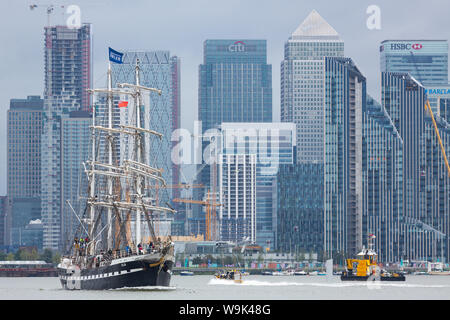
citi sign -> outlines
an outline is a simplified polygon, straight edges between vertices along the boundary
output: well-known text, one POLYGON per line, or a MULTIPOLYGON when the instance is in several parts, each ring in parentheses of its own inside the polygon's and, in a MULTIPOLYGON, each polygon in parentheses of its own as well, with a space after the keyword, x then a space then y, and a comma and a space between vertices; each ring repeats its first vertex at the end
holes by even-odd
POLYGON ((401 43, 393 43, 390 45, 390 49, 393 50, 409 50, 413 49, 415 50, 419 50, 423 48, 422 44, 416 43, 417 44, 401 43))
POLYGON ((228 51, 233 52, 244 52, 245 50, 245 43, 242 41, 237 41, 232 44, 228 46, 228 51))

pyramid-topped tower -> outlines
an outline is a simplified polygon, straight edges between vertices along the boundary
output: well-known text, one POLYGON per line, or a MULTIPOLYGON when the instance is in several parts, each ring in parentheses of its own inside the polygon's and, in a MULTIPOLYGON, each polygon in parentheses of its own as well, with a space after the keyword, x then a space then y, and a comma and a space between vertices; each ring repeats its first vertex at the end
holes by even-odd
POLYGON ((301 24, 297 28, 292 35, 291 39, 308 38, 322 38, 336 39, 340 39, 339 35, 335 29, 314 9, 301 24))
POLYGON ((325 142, 324 114, 325 96, 325 57, 344 57, 344 43, 335 29, 318 14, 314 9, 289 36, 284 46, 284 58, 281 63, 280 90, 280 117, 282 122, 296 123, 296 160, 295 173, 287 171, 280 174, 280 180, 284 180, 285 187, 281 187, 278 191, 279 203, 277 218, 279 230, 292 230, 292 226, 298 226, 298 232, 277 232, 277 242, 280 247, 288 248, 290 243, 301 243, 303 247, 319 250, 324 249, 324 213, 325 167, 324 160, 325 142), (305 201, 300 201, 301 205, 290 206, 290 200, 294 193, 296 198, 303 199, 308 199, 307 205, 303 205, 305 201), (301 222, 308 220, 308 225, 301 222))

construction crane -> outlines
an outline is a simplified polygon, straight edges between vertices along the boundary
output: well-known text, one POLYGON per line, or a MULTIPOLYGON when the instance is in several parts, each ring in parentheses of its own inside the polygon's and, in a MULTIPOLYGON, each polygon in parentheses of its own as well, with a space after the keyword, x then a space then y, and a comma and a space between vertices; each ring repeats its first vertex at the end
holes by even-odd
POLYGON ((439 132, 433 113, 428 99, 425 104, 425 110, 428 110, 431 116, 432 121, 434 126, 435 132, 438 139, 443 156, 448 172, 450 178, 450 168, 449 164, 441 138, 439 132))
POLYGON ((205 226, 206 230, 205 238, 208 242, 212 240, 211 234, 212 228, 216 225, 211 223, 211 221, 212 209, 220 206, 223 204, 217 203, 215 201, 215 197, 211 197, 211 192, 208 192, 206 201, 188 199, 184 199, 176 198, 171 201, 175 202, 188 203, 195 204, 199 204, 205 206, 206 208, 205 226))
MULTIPOLYGON (((29 9, 33 11, 34 10, 41 7, 45 7, 47 15, 47 26, 50 26, 50 18, 55 8, 55 5, 46 3, 47 4, 35 4, 37 3, 29 5, 29 9)), ((60 8, 63 9, 66 7, 64 5, 60 5, 60 8)))

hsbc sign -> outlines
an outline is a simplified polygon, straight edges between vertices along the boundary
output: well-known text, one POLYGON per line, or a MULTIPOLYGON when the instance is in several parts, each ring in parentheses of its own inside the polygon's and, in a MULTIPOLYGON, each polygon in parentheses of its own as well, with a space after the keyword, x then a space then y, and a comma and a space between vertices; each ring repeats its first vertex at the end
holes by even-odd
POLYGON ((407 43, 391 43, 390 45, 390 49, 393 50, 419 50, 423 48, 423 45, 419 43, 413 43, 415 44, 407 43))

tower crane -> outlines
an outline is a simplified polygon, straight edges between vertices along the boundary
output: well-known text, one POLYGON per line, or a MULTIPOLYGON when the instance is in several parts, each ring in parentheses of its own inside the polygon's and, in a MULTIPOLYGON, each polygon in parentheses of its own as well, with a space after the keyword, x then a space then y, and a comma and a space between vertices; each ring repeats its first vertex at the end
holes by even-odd
POLYGON ((435 132, 438 139, 439 144, 443 155, 444 161, 446 165, 448 172, 450 178, 450 168, 449 164, 441 138, 439 132, 433 113, 428 99, 425 104, 425 109, 426 111, 427 109, 430 114, 434 127, 435 132))
POLYGON ((215 202, 215 197, 211 197, 211 193, 212 192, 208 191, 206 201, 188 199, 184 199, 176 198, 171 201, 175 202, 188 203, 194 204, 198 204, 202 205, 206 207, 206 213, 205 222, 206 232, 205 239, 208 241, 212 240, 211 232, 212 227, 215 225, 211 223, 211 218, 212 210, 216 208, 217 207, 222 206, 222 204, 215 202))
MULTIPOLYGON (((53 4, 38 4, 34 3, 34 4, 29 5, 29 9, 33 11, 34 10, 41 7, 45 7, 46 8, 47 18, 47 25, 49 28, 50 24, 50 18, 55 8, 55 5, 53 4)), ((64 4, 59 7, 64 8, 65 8, 64 4)))

